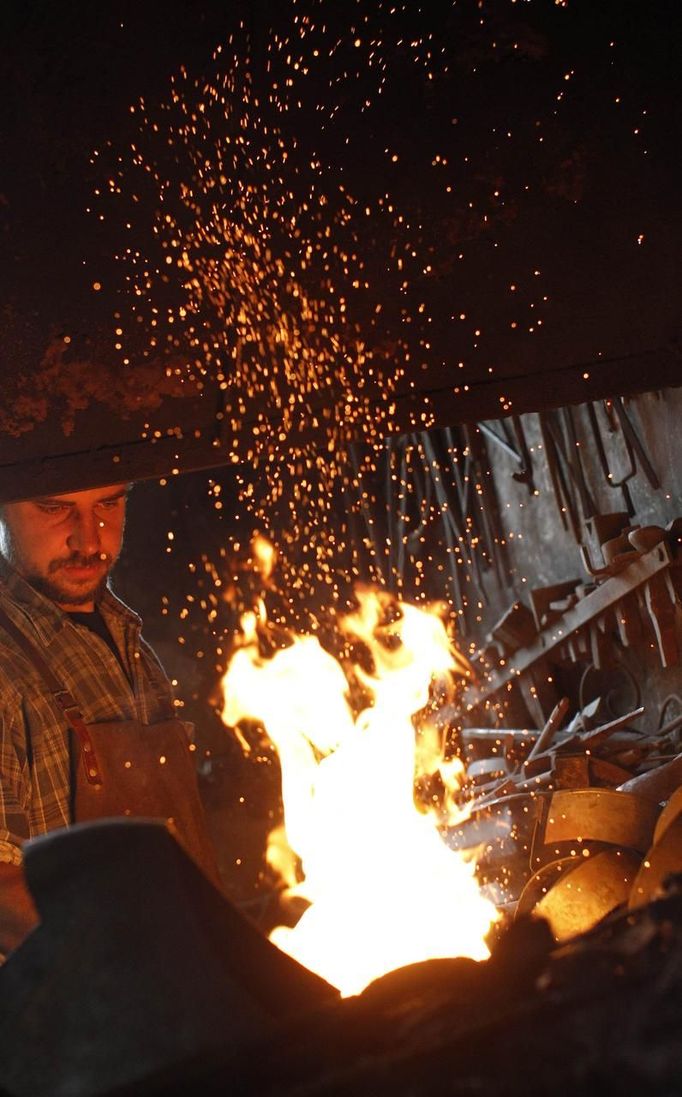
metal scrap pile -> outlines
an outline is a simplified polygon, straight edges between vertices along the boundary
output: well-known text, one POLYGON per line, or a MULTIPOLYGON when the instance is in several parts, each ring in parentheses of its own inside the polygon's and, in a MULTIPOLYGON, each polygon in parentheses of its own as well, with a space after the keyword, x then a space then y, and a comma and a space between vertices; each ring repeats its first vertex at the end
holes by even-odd
POLYGON ((588 930, 615 910, 634 908, 657 897, 670 874, 682 872, 682 757, 679 740, 682 716, 674 717, 652 737, 632 726, 645 710, 641 707, 616 719, 601 720, 602 699, 590 703, 561 728, 570 703, 563 697, 540 732, 470 729, 462 735, 467 748, 488 754, 470 763, 463 799, 471 811, 466 821, 443 832, 452 848, 475 850, 481 884, 512 918, 531 912, 547 919, 558 942, 588 930))
MULTIPOLYGON (((563 729, 557 728, 568 709, 568 699, 563 697, 538 735, 524 731, 495 732, 492 756, 472 761, 468 766, 469 794, 474 808, 478 809, 507 795, 544 789, 596 787, 618 787, 637 776, 641 777, 640 786, 646 787, 645 775, 673 759, 679 750, 682 714, 664 725, 654 737, 631 726, 644 712, 643 706, 612 720, 598 720, 600 710, 604 707, 601 698, 589 703, 563 729)), ((470 731, 464 736, 472 746, 477 733, 470 731)))
POLYGON ((585 535, 579 549, 583 565, 590 577, 588 581, 571 580, 530 589, 530 607, 517 599, 492 629, 476 659, 478 681, 469 689, 467 700, 471 709, 479 709, 517 686, 533 719, 541 726, 558 700, 556 669, 583 667, 595 672, 617 668, 633 677, 622 664, 625 653, 636 653, 640 659, 656 651, 662 669, 669 669, 680 662, 676 618, 682 599, 682 519, 678 517, 664 527, 631 525, 627 511, 594 516, 585 522, 585 535))

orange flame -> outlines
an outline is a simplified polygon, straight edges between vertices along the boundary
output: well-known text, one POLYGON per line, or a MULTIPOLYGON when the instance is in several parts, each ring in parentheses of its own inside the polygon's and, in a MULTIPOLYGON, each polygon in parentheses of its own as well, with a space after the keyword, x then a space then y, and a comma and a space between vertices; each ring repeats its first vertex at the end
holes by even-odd
POLYGON ((261 534, 254 534, 251 545, 255 560, 255 565, 264 580, 267 581, 271 576, 277 557, 277 552, 273 544, 261 534))
POLYGON ((296 636, 291 645, 265 660, 259 653, 254 616, 246 623, 243 645, 233 656, 223 680, 223 721, 233 729, 245 717, 262 721, 281 759, 284 824, 270 834, 267 857, 287 886, 289 895, 305 898, 310 904, 294 928, 278 926, 270 937, 283 950, 339 988, 344 995, 359 993, 369 982, 392 969, 430 958, 462 955, 482 960, 489 954, 484 938, 498 915, 493 904, 479 893, 473 861, 443 844, 432 813, 417 809, 414 798, 415 771, 428 774, 438 766, 443 779, 462 780, 462 763, 443 761, 437 728, 425 723, 416 742, 413 716, 427 705, 433 677, 467 672, 466 660, 455 651, 437 612, 398 602, 398 619, 386 624, 389 596, 367 589, 358 591, 359 609, 339 621, 343 635, 362 642, 371 655, 373 670, 353 667, 353 673, 373 700, 355 717, 351 708, 349 678, 314 636, 296 636), (304 879, 296 877, 299 858, 304 879))

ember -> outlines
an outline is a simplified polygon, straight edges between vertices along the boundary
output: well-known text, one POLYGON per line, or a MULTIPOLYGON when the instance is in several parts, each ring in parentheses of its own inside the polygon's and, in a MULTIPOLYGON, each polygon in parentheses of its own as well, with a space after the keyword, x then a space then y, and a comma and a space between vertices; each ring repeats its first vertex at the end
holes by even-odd
MULTIPOLYGON (((433 678, 463 680, 468 665, 454 647, 437 612, 395 602, 381 591, 358 589, 359 610, 338 620, 340 633, 371 656, 371 671, 356 661, 346 672, 313 636, 293 636, 291 645, 264 659, 259 651, 259 631, 267 627, 263 612, 242 618, 243 640, 223 678, 225 724, 235 728, 245 717, 263 722, 281 760, 285 826, 270 834, 268 860, 286 881, 288 897, 297 896, 310 904, 294 928, 279 926, 270 936, 283 950, 339 988, 344 995, 357 993, 377 976, 404 965, 434 957, 465 956, 481 960, 489 955, 485 937, 498 916, 494 905, 479 892, 473 857, 447 849, 436 828, 443 816, 415 806, 414 775, 439 773, 442 783, 462 780, 463 766, 444 760, 435 728, 416 718, 427 707, 433 678), (350 698, 359 685, 365 692, 356 712, 350 698)), ((463 816, 450 808, 450 823, 463 816)))

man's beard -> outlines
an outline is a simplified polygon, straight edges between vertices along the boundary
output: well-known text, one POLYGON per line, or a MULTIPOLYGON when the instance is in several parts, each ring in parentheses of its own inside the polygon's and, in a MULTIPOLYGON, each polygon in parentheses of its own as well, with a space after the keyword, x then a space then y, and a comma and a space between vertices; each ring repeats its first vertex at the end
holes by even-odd
MULTIPOLYGON (((56 603, 76 606, 99 601, 106 587, 113 562, 107 558, 105 571, 100 579, 94 585, 85 587, 76 594, 73 589, 65 587, 59 580, 59 572, 63 566, 64 561, 53 561, 50 565, 48 577, 35 574, 29 574, 24 576, 31 586, 37 591, 56 603)), ((81 566, 88 566, 94 562, 101 565, 103 562, 99 556, 88 558, 88 564, 85 563, 85 558, 77 557, 70 559, 69 563, 81 566)))
POLYGON ((77 606, 92 602, 98 602, 106 588, 111 570, 116 561, 109 556, 97 554, 87 557, 75 552, 70 557, 52 560, 48 566, 47 575, 36 572, 30 564, 22 555, 7 528, 4 529, 3 555, 9 564, 29 583, 32 588, 58 605, 68 605, 77 606), (60 581, 60 573, 66 564, 84 567, 104 565, 104 570, 100 578, 94 583, 78 588, 60 581))

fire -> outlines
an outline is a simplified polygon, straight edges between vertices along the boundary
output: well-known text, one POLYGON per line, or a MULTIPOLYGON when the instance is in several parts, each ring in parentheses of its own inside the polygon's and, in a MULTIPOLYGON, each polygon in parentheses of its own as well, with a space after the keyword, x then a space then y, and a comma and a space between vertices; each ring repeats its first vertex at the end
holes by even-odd
POLYGON ((266 538, 260 534, 256 534, 252 541, 252 549, 256 566, 260 572, 264 581, 267 581, 271 576, 276 560, 277 554, 274 545, 266 538))
POLYGON ((479 891, 473 862, 444 845, 437 828, 443 817, 415 805, 415 775, 433 774, 438 768, 442 780, 462 779, 461 763, 444 761, 437 731, 425 721, 415 734, 414 716, 428 705, 433 680, 443 682, 467 671, 466 660, 455 651, 438 612, 392 601, 387 595, 368 589, 358 591, 359 609, 338 622, 342 633, 351 643, 360 641, 371 656, 371 667, 354 664, 348 671, 310 635, 295 636, 291 645, 264 659, 259 652, 258 631, 263 622, 263 609, 242 622, 243 644, 234 654, 223 680, 223 721, 234 729, 246 717, 262 722, 281 759, 284 824, 269 835, 267 858, 287 886, 288 892, 311 903, 294 928, 279 925, 270 936, 279 947, 348 995, 360 992, 370 981, 393 969, 431 958, 462 956, 483 960, 489 953, 484 939, 498 912, 479 891), (368 701, 355 715, 350 700, 352 679, 368 701), (393 620, 386 621, 393 604, 393 620))

